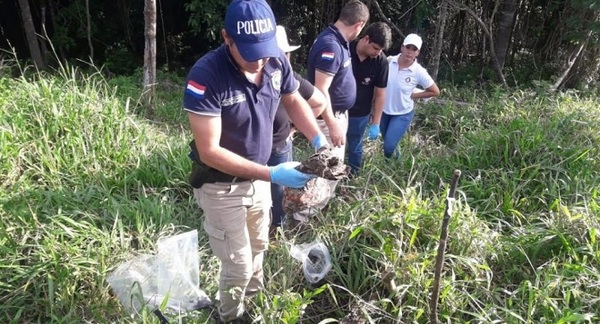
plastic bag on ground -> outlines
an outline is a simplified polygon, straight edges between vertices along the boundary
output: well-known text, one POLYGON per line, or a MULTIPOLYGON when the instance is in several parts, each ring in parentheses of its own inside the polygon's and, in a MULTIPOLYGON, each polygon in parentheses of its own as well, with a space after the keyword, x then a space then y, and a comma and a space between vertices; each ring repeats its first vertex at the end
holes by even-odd
POLYGON ((107 282, 117 296, 124 307, 133 312, 139 312, 145 305, 156 309, 165 303, 167 310, 178 312, 193 310, 212 305, 210 298, 199 287, 199 276, 198 241, 197 230, 168 237, 158 239, 158 255, 141 255, 131 260, 125 261, 107 277, 107 282))
POLYGON ((302 262, 304 275, 307 281, 312 284, 315 284, 322 280, 326 277, 332 266, 331 259, 327 246, 318 241, 312 241, 314 242, 290 246, 290 253, 292 257, 302 262))

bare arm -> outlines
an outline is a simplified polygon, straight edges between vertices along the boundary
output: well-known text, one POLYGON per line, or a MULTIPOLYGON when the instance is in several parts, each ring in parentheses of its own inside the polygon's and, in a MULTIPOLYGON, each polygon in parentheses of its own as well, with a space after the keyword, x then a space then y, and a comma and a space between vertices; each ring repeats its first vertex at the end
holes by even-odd
POLYGON ((221 117, 216 117, 199 115, 192 113, 188 113, 188 117, 199 155, 202 162, 211 167, 228 174, 244 178, 271 181, 268 167, 252 162, 220 146, 219 142, 221 135, 221 117))
POLYGON ((433 83, 433 85, 425 89, 424 91, 420 92, 413 92, 411 95, 411 99, 424 99, 439 96, 440 92, 440 91, 436 83, 433 83))
POLYGON ((315 70, 315 87, 322 92, 326 99, 327 104, 322 114, 321 115, 326 124, 329 129, 329 135, 331 143, 336 147, 339 147, 345 143, 345 134, 342 134, 338 126, 334 116, 331 104, 331 99, 328 91, 333 79, 333 75, 322 72, 323 71, 315 70))
POLYGON ((317 117, 321 115, 325 109, 327 104, 327 100, 328 100, 325 96, 319 89, 315 87, 312 96, 307 100, 309 105, 311 108, 315 117, 317 117))
POLYGON ((380 124, 381 118, 383 112, 383 108, 385 101, 386 92, 386 88, 374 87, 373 110, 371 118, 371 124, 378 125, 380 124))
POLYGON ((316 70, 315 73, 315 81, 314 85, 316 89, 320 91, 323 95, 325 99, 325 103, 326 105, 321 115, 328 125, 329 124, 328 120, 332 120, 334 118, 332 109, 331 104, 331 99, 329 95, 329 88, 333 80, 333 75, 329 74, 316 70))
POLYGON ((304 100, 298 92, 294 92, 294 93, 282 96, 281 100, 294 126, 303 133, 306 137, 312 141, 317 134, 321 133, 315 119, 315 110, 311 112, 311 108, 306 100, 304 100))

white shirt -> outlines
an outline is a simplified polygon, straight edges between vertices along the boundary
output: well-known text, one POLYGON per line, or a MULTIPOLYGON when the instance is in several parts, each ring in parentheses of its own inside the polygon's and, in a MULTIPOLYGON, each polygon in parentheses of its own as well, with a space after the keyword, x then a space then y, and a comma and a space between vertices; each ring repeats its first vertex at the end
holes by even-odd
POLYGON ((412 92, 419 86, 425 89, 433 85, 434 81, 428 73, 426 69, 419 64, 416 60, 410 67, 403 69, 399 69, 398 60, 401 54, 389 57, 388 56, 389 66, 388 82, 385 101, 383 112, 389 115, 401 115, 409 113, 414 109, 414 102, 410 97, 412 92))

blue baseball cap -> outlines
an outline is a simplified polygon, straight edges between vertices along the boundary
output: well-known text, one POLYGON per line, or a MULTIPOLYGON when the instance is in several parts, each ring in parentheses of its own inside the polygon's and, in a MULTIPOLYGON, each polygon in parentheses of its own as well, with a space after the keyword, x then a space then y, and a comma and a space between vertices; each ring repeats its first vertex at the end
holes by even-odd
POLYGON ((233 0, 229 5, 226 12, 225 21, 225 29, 227 33, 234 41, 242 57, 249 62, 254 62, 267 57, 278 57, 280 54, 276 38, 276 23, 274 15, 269 5, 263 0, 233 0))

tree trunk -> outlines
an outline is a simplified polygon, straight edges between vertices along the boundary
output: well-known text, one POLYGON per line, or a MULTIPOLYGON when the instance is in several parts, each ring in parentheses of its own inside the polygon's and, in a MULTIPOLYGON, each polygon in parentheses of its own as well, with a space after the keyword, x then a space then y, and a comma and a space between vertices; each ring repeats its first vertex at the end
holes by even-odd
POLYGON ((145 102, 152 111, 152 102, 155 94, 156 74, 156 0, 145 0, 145 8, 144 12, 145 20, 145 47, 144 56, 143 79, 144 94, 145 102))
POLYGON ((466 26, 466 21, 465 12, 460 11, 456 14, 455 14, 453 19, 455 22, 454 24, 455 28, 453 29, 452 36, 450 42, 449 51, 450 62, 460 62, 463 58, 465 43, 464 38, 466 26))
POLYGON ((25 32, 29 50, 33 62, 38 69, 44 69, 46 65, 45 66, 45 61, 42 55, 37 37, 33 20, 31 13, 29 4, 29 0, 20 0, 18 1, 21 12, 21 17, 25 32))
POLYGON ((586 41, 581 43, 575 50, 570 59, 568 60, 567 65, 565 69, 562 74, 550 89, 553 92, 557 90, 563 85, 575 63, 577 61, 581 54, 584 48, 587 43, 587 39, 586 41))
POLYGON ((438 18, 438 22, 436 25, 435 40, 431 57, 430 70, 431 75, 434 80, 437 80, 440 64, 442 49, 443 42, 444 38, 445 26, 448 13, 448 8, 446 0, 441 0, 440 10, 438 18))
POLYGON ((510 42, 512 37, 512 33, 515 21, 517 10, 519 6, 519 0, 505 0, 503 6, 498 24, 498 28, 495 39, 496 44, 495 45, 496 55, 500 68, 504 68, 510 42))
POLYGON ((600 12, 596 9, 588 7, 584 5, 575 7, 576 11, 572 13, 582 25, 579 29, 581 30, 579 37, 571 41, 572 45, 579 45, 571 49, 566 69, 562 77, 554 84, 554 89, 575 88, 582 86, 587 87, 595 85, 600 78, 599 72, 600 66, 600 48, 598 40, 598 34, 596 26, 600 23, 600 12))
POLYGON ((89 0, 85 0, 86 12, 86 19, 87 23, 86 25, 87 35, 87 39, 90 52, 90 62, 93 63, 94 61, 94 48, 92 42, 91 18, 90 13, 89 4, 89 0))
POLYGON ((49 38, 46 29, 46 5, 47 4, 43 3, 40 8, 41 16, 40 23, 42 31, 42 36, 43 40, 39 42, 40 44, 40 49, 42 57, 47 58, 48 56, 48 49, 46 43, 49 42, 49 38))
POLYGON ((377 0, 373 0, 372 3, 378 13, 383 20, 393 29, 403 38, 405 37, 404 33, 401 30, 401 29, 388 18, 386 16, 380 6, 377 0))

